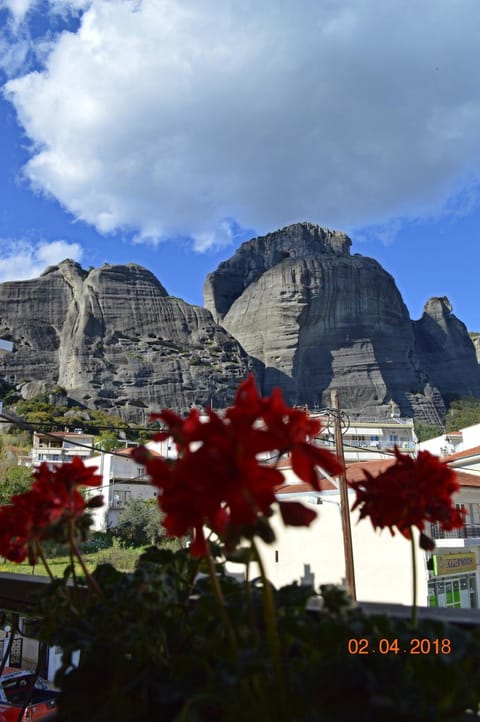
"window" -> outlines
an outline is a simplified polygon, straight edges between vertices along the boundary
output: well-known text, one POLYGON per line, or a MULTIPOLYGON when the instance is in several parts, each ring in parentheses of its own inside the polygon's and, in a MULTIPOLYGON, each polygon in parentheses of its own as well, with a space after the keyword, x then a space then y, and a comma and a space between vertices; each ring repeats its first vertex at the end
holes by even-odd
POLYGON ((470 520, 469 518, 470 523, 475 524, 480 524, 480 504, 478 503, 472 503, 468 506, 470 506, 470 520))
POLYGON ((112 494, 111 507, 113 509, 121 509, 125 508, 128 500, 128 496, 131 491, 115 489, 115 487, 112 494))

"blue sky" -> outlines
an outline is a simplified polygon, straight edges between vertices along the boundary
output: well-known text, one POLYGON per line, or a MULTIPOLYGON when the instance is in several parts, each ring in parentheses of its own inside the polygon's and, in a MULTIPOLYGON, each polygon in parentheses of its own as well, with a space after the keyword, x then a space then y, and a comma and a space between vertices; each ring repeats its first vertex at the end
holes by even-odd
POLYGON ((84 267, 133 261, 150 268, 171 294, 201 305, 203 279, 245 239, 303 220, 348 232, 353 241, 352 251, 376 258, 395 278, 412 318, 418 318, 427 299, 435 294, 449 297, 455 313, 473 331, 480 331, 477 291, 480 252, 477 240, 480 217, 480 83, 479 0, 301 0, 262 0, 76 0, 0 0, 0 280, 28 278, 68 256, 80 261, 84 267))

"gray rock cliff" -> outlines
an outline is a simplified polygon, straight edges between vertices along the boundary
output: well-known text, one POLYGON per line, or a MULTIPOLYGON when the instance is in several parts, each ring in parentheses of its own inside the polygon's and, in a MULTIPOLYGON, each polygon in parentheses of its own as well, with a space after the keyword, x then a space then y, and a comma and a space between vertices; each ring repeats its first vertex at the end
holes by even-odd
POLYGON ((423 314, 420 320, 413 322, 418 357, 430 380, 445 396, 453 396, 458 395, 480 397, 480 376, 475 346, 468 333, 466 326, 453 313, 452 305, 447 297, 433 297, 425 305, 423 314))
POLYGON ((71 399, 90 407, 102 408, 130 420, 144 423, 150 412, 167 406, 185 411, 193 404, 223 406, 231 402, 239 377, 244 376, 250 364, 247 356, 238 343, 222 328, 216 324, 208 311, 169 296, 157 279, 146 269, 134 264, 119 266, 104 265, 87 273, 76 263, 68 260, 46 270, 38 279, 0 284, 0 337, 14 341, 14 352, 0 359, 0 377, 28 398, 58 385, 64 388, 71 399))
POLYGON ((338 389, 342 406, 353 414, 388 416, 396 403, 402 414, 437 422, 445 412, 443 396, 453 392, 480 395, 480 374, 473 361, 475 351, 464 326, 453 316, 433 316, 433 310, 421 321, 413 325, 393 278, 374 260, 357 254, 350 256, 350 240, 343 234, 326 230, 308 223, 301 223, 244 243, 230 260, 224 262, 207 278, 204 288, 205 305, 219 321, 241 344, 249 354, 264 365, 263 390, 268 393, 274 385, 281 385, 291 403, 329 406, 331 389, 338 389))
POLYGON ((13 389, 28 398, 61 386, 72 400, 91 408, 101 408, 142 424, 152 411, 167 407, 186 412, 192 404, 224 407, 230 403, 239 380, 252 368, 265 394, 280 385, 290 403, 317 407, 330 406, 330 391, 337 388, 342 407, 353 416, 390 416, 395 407, 403 414, 437 424, 445 414, 445 403, 454 395, 480 396, 480 372, 473 344, 463 323, 454 316, 447 298, 430 299, 420 320, 412 321, 393 279, 375 260, 351 253, 349 236, 308 223, 299 223, 245 243, 206 280, 204 288, 205 309, 170 296, 153 274, 136 264, 106 265, 88 272, 69 259, 49 268, 38 279, 0 284, 0 337, 14 341, 14 351, 0 358, 0 390, 13 389))
POLYGON ((480 365, 480 337, 479 335, 475 335, 472 337, 472 341, 475 349, 477 360, 477 361, 480 365))

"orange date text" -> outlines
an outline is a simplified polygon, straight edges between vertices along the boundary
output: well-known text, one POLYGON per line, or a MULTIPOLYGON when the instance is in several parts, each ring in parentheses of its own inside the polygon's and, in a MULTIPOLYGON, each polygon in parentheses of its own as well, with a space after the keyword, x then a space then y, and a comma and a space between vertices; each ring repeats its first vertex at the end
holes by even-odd
POLYGON ((435 639, 413 637, 409 640, 401 641, 397 638, 390 639, 386 638, 381 638, 375 641, 370 640, 366 638, 350 638, 347 643, 347 650, 350 655, 370 655, 374 654, 385 655, 391 654, 426 655, 434 654, 437 655, 449 655, 452 651, 452 647, 451 640, 447 638, 433 638, 435 639))

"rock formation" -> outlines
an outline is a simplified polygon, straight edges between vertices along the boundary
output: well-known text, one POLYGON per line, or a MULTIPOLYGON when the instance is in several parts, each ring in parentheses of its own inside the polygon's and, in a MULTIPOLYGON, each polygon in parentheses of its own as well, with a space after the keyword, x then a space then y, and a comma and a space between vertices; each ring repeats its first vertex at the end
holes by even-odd
POLYGON ((444 402, 454 395, 480 396, 480 373, 472 340, 445 298, 430 299, 420 320, 412 322, 393 279, 375 260, 350 253, 351 240, 343 233, 333 232, 309 223, 300 223, 245 243, 206 280, 204 289, 205 309, 171 297, 151 272, 135 264, 103 266, 87 272, 71 260, 48 268, 38 279, 0 284, 0 337, 14 341, 14 351, 0 359, 0 391, 13 388, 27 398, 60 386, 77 403, 119 414, 128 420, 144 423, 150 413, 166 406, 184 412, 193 404, 223 407, 229 404, 239 380, 252 368, 265 394, 278 384, 290 403, 319 407, 329 406, 331 389, 338 389, 342 407, 353 416, 390 416, 394 410, 437 424, 446 412, 444 402))
POLYGON ((473 346, 464 325, 443 304, 440 310, 433 299, 428 303, 422 320, 413 324, 393 279, 375 260, 349 252, 350 240, 343 234, 329 231, 307 223, 301 223, 244 243, 232 258, 222 264, 207 278, 204 288, 205 305, 213 315, 242 345, 249 354, 264 365, 263 390, 268 393, 275 384, 283 387, 290 403, 329 406, 331 389, 338 389, 342 405, 352 414, 388 416, 395 404, 403 415, 418 417, 436 423, 445 411, 442 396, 453 393, 480 395, 480 376, 473 346))
POLYGON ((480 364, 480 335, 476 334, 472 336, 470 333, 475 350, 478 363, 480 364))
POLYGON ((0 284, 0 337, 14 341, 14 352, 0 359, 0 376, 28 398, 57 386, 63 387, 71 399, 86 406, 101 408, 133 421, 144 423, 150 412, 166 406, 185 412, 192 404, 226 406, 231 400, 240 376, 245 376, 250 360, 235 340, 214 322, 209 311, 169 296, 163 287, 149 271, 135 264, 117 266, 105 265, 87 272, 76 263, 68 260, 46 270, 38 279, 0 284))
POLYGON ((423 314, 420 320, 413 322, 418 357, 432 384, 438 388, 445 397, 458 395, 480 397, 480 378, 475 347, 469 336, 467 328, 452 312, 452 306, 447 297, 433 297, 425 305, 423 314))

